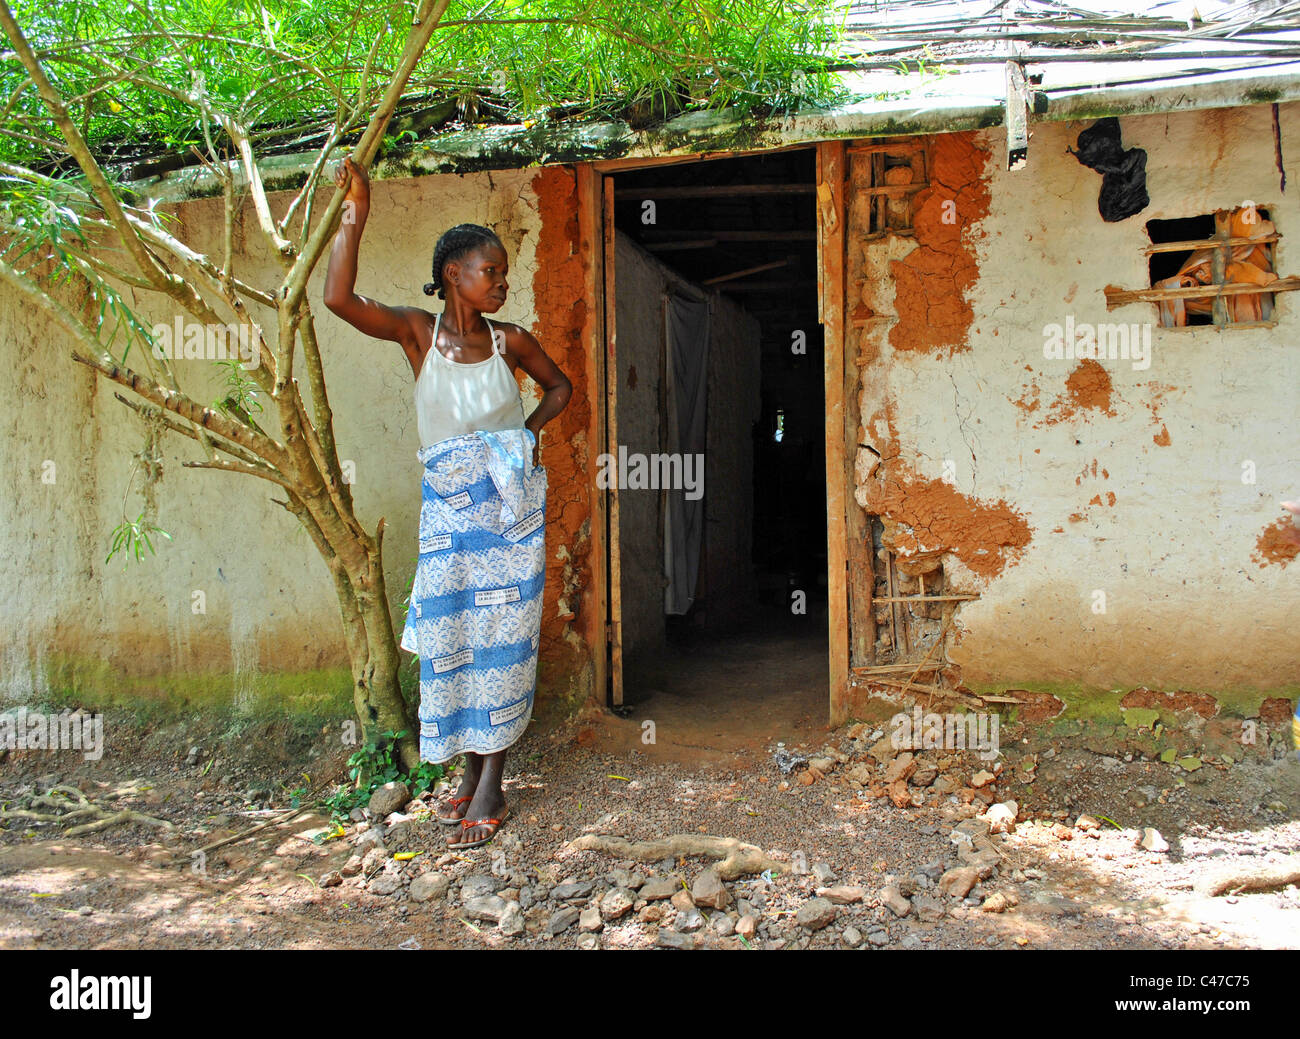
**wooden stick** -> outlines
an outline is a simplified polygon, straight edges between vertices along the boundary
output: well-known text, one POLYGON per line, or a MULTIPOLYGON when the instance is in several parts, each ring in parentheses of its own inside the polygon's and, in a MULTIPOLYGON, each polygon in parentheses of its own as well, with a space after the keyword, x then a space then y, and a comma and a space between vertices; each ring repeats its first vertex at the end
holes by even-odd
POLYGON ((892 551, 885 549, 886 553, 885 567, 886 573, 888 597, 890 604, 891 635, 892 641, 891 648, 897 658, 900 647, 899 640, 897 602, 901 601, 895 594, 895 584, 892 551))
MULTIPOLYGON (((711 228, 707 231, 709 238, 719 241, 815 241, 816 232, 803 230, 715 230, 711 228)), ((669 239, 691 240, 697 237, 700 229, 696 228, 655 228, 644 231, 649 243, 669 239)), ((651 244, 646 244, 646 248, 651 248, 651 244)))
POLYGON ((903 688, 903 693, 905 694, 925 664, 930 658, 934 651, 942 642, 947 632, 951 618, 943 626, 938 636, 934 642, 923 657, 921 663, 912 674, 903 688))
POLYGON ((882 152, 878 152, 871 155, 871 187, 859 188, 858 191, 865 196, 874 196, 871 204, 874 215, 874 230, 888 230, 888 224, 886 215, 887 205, 887 198, 884 190, 886 186, 884 173, 886 155, 882 152))
POLYGON ((966 601, 978 599, 979 595, 967 594, 953 594, 949 595, 929 595, 873 597, 873 602, 929 602, 952 601, 966 601))
POLYGON ((751 293, 756 292, 769 293, 782 292, 788 290, 798 291, 810 289, 817 283, 815 279, 793 279, 786 281, 767 281, 720 285, 716 291, 727 293, 751 293))
MULTIPOLYGON (((912 690, 931 693, 933 697, 957 699, 975 706, 985 706, 984 701, 978 697, 961 693, 955 690, 929 685, 917 683, 911 683, 912 690)), ((867 681, 866 685, 886 685, 901 688, 907 684, 900 680, 877 678, 872 677, 867 681)))
POLYGON ((748 195, 772 195, 815 194, 815 184, 800 182, 798 183, 772 183, 713 185, 697 185, 670 187, 641 188, 642 193, 656 199, 748 195))
MULTIPOLYGON (((1215 213, 1216 243, 1211 260, 1212 281, 1217 287, 1222 285, 1227 281, 1226 269, 1231 256, 1228 240, 1230 236, 1230 216, 1222 210, 1215 213)), ((1226 300, 1220 294, 1216 294, 1212 304, 1212 318, 1214 325, 1222 327, 1230 323, 1226 300)))
POLYGON ((184 854, 192 855, 196 852, 206 853, 243 840, 261 831, 288 821, 310 809, 312 805, 304 805, 277 819, 271 820, 253 827, 241 833, 209 844, 189 852, 179 851, 172 852, 173 856, 178 856, 184 854))
POLYGON ((717 247, 718 239, 699 239, 691 240, 643 243, 643 247, 652 252, 663 251, 681 251, 706 248, 711 249, 717 247))
POLYGON ((1105 295, 1108 309, 1137 302, 1158 302, 1165 299, 1209 298, 1222 295, 1261 294, 1300 290, 1300 277, 1280 278, 1266 286, 1260 286, 1244 283, 1232 283, 1199 287, 1159 289, 1123 290, 1112 287, 1105 289, 1105 295))
MULTIPOLYGON (((910 626, 910 612, 906 610, 900 610, 901 623, 900 630, 905 654, 910 656, 911 649, 910 626)), ((896 556, 891 554, 890 561, 895 577, 895 590, 898 590, 898 573, 896 556)), ((906 601, 906 597, 900 596, 900 602, 906 601)))
MULTIPOLYGON (((1178 251, 1198 251, 1213 248, 1221 244, 1214 239, 1159 243, 1153 244, 1143 251, 1148 255, 1158 253, 1178 251)), ((1225 244, 1231 246, 1239 246, 1268 243, 1280 240, 1281 234, 1274 233, 1256 238, 1238 237, 1230 237, 1225 244)))
MULTIPOLYGON (((859 236, 860 241, 876 241, 892 236, 915 238, 915 230, 912 226, 905 228, 891 228, 884 231, 865 233, 859 236)), ((853 324, 860 325, 862 321, 854 321, 853 324)), ((897 320, 897 317, 890 317, 889 320, 897 320)))
POLYGON ((780 267, 786 267, 790 261, 786 259, 750 267, 727 274, 722 275, 702 281, 700 284, 706 286, 717 284, 748 276, 748 275, 780 267))
MULTIPOLYGON (((888 674, 898 672, 908 672, 913 666, 910 662, 895 664, 856 666, 851 669, 854 673, 870 675, 874 674, 888 674)), ((928 671, 941 669, 943 665, 938 663, 923 666, 922 670, 928 671)))
MULTIPOLYGON (((898 317, 891 315, 876 315, 871 317, 855 319, 850 323, 854 327, 864 327, 873 324, 888 322, 896 322, 898 317)), ((904 232, 889 231, 865 237, 871 238, 873 237, 878 238, 883 237, 887 234, 895 234, 904 232)))
MULTIPOLYGON (((1278 323, 1276 319, 1253 322, 1231 322, 1224 328, 1241 329, 1270 328, 1276 327, 1278 323)), ((1179 333, 1186 332, 1194 332, 1215 326, 1208 324, 1190 324, 1162 327, 1162 331, 1179 333)))
POLYGON ((902 142, 859 145, 853 145, 846 148, 846 152, 851 155, 870 155, 878 152, 895 153, 922 150, 926 146, 924 141, 911 140, 902 142))

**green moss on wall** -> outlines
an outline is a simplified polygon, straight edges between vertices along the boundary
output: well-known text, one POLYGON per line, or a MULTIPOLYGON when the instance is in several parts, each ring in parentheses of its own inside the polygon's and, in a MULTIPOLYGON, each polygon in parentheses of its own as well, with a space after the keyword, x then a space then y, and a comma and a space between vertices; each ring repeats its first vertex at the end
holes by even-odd
POLYGON ((29 706, 84 707, 90 711, 122 711, 140 720, 198 709, 233 712, 258 717, 302 717, 326 720, 352 716, 352 674, 346 667, 300 672, 173 674, 145 677, 124 677, 99 658, 61 655, 48 659, 44 671, 44 687, 50 690, 43 703, 31 702, 29 706))
MULTIPOLYGON (((1005 683, 970 684, 971 690, 978 695, 1014 695, 1017 689, 1052 695, 1066 704, 1060 718, 1123 724, 1125 711, 1119 703, 1131 690, 1127 688, 1117 690, 1069 683, 1019 683, 1013 687, 1005 683)), ((1300 694, 1300 685, 1290 685, 1270 690, 1231 688, 1186 690, 1211 695, 1219 702, 1219 715, 1240 718, 1258 717, 1260 706, 1265 699, 1279 697, 1295 701, 1300 694)), ((1007 722, 1015 721, 1014 705, 998 705, 1007 722)), ((1169 712, 1161 710, 1161 718, 1169 712)))

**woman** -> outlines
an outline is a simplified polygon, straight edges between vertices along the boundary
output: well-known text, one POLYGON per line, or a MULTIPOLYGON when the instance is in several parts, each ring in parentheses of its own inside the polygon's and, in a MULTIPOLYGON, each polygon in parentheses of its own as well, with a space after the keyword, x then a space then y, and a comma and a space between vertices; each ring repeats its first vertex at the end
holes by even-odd
POLYGON ((330 255, 323 300, 327 308, 366 335, 399 343, 416 377, 415 398, 424 470, 419 561, 401 646, 420 655, 420 758, 440 763, 464 753, 465 769, 457 794, 438 809, 439 822, 456 827, 450 847, 468 848, 490 841, 508 814, 501 787, 506 749, 521 736, 532 714, 544 573, 545 470, 540 467, 540 430, 568 404, 572 385, 531 334, 516 324, 489 322, 485 315, 501 310, 507 297, 508 258, 498 237, 487 228, 463 223, 443 234, 434 250, 433 279, 423 290, 447 302, 438 316, 416 307, 391 307, 354 293, 358 250, 370 203, 368 176, 347 158, 335 171, 335 184, 346 189, 344 216, 330 255), (521 367, 545 392, 525 422, 515 373, 521 367))

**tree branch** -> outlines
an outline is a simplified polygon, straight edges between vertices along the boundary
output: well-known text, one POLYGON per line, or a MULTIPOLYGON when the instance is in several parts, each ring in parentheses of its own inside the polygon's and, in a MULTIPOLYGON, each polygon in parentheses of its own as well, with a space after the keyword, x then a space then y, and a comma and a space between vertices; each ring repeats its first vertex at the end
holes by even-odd
MULTIPOLYGON (((216 441, 209 441, 214 448, 246 462, 251 465, 260 464, 256 456, 235 445, 216 441)), ((175 433, 186 436, 202 443, 200 436, 193 428, 182 425, 164 414, 161 416, 164 426, 175 433)), ((115 393, 113 397, 125 405, 143 416, 145 407, 138 402, 133 401, 119 393, 115 393)))
POLYGON ((206 462, 186 461, 181 463, 183 468, 210 469, 253 475, 287 488, 294 486, 289 478, 272 467, 261 464, 245 462, 241 460, 214 459, 206 462))
POLYGON ((313 425, 319 439, 321 453, 330 466, 330 475, 338 481, 339 496, 348 513, 352 512, 353 502, 349 485, 344 482, 338 461, 337 448, 332 421, 332 409, 329 402, 318 341, 314 323, 314 316, 309 305, 304 301, 304 314, 300 329, 309 387, 313 401, 313 425))
POLYGON ((221 124, 239 150, 258 219, 263 231, 287 268, 295 251, 294 245, 280 233, 271 211, 258 165, 246 132, 230 116, 218 115, 221 124))
POLYGON ((69 152, 85 175, 94 195, 143 273, 152 279, 165 283, 171 280, 168 272, 159 269, 136 236, 131 234, 119 201, 69 115, 60 97, 36 59, 6 0, 0 0, 0 24, 64 138, 69 152))
POLYGON ((100 372, 111 380, 129 388, 142 397, 201 426, 218 434, 282 468, 289 466, 290 457, 285 447, 266 435, 244 427, 219 412, 200 404, 183 394, 166 388, 119 364, 111 358, 106 361, 81 355, 74 351, 72 355, 73 359, 100 372))
MULTIPOLYGON (((451 0, 419 0, 416 15, 418 21, 409 35, 397 70, 388 85, 377 110, 352 152, 352 159, 364 169, 368 169, 381 142, 385 130, 429 39, 451 0)), ((345 192, 337 186, 321 220, 296 259, 278 294, 291 310, 295 309, 305 293, 308 278, 334 235, 345 192)), ((278 373, 281 381, 288 377, 288 371, 282 368, 278 373)))

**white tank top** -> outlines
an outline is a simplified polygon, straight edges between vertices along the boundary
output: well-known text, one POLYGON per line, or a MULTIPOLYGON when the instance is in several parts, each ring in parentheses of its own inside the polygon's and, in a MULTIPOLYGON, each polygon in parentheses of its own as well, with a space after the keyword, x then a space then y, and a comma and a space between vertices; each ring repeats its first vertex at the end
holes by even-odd
POLYGON ((479 362, 466 363, 450 361, 436 346, 441 313, 435 323, 433 342, 422 364, 415 386, 415 401, 418 429, 422 446, 431 446, 445 439, 481 430, 492 431, 525 428, 525 419, 518 384, 501 350, 497 349, 497 334, 486 317, 494 348, 491 357, 479 362))

